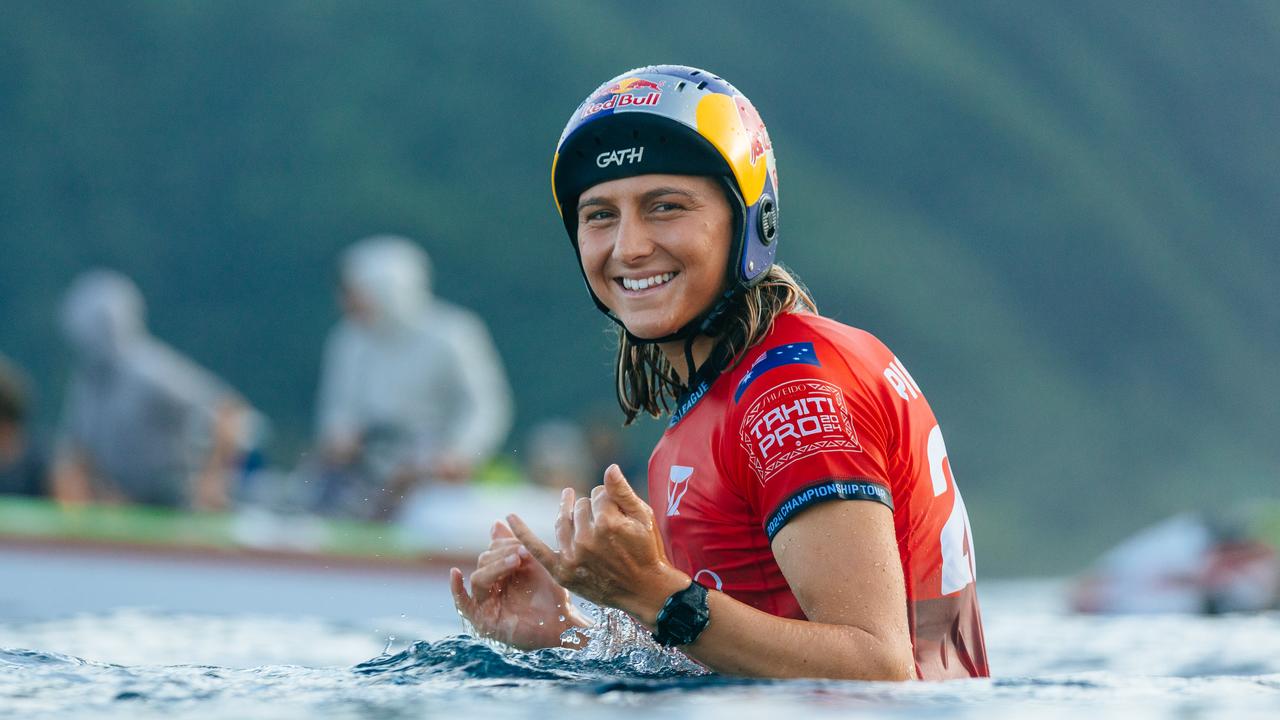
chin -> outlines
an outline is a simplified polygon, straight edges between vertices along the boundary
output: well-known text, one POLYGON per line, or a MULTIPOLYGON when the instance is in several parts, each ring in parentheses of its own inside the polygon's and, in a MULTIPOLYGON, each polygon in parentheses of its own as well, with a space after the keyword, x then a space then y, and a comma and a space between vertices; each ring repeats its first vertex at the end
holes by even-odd
POLYGON ((681 326, 671 322, 649 321, 633 318, 622 318, 622 322, 630 334, 640 339, 652 339, 664 337, 677 331, 681 326))

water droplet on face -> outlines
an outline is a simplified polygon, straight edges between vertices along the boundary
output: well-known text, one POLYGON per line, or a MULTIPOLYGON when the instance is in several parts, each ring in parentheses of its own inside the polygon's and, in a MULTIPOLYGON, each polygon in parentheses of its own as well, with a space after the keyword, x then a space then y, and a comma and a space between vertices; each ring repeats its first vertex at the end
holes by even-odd
POLYGON ((541 620, 538 622, 538 626, 542 627, 543 626, 545 625, 545 621, 541 621, 541 620))
POLYGON ((565 622, 567 618, 566 617, 565 615, 559 615, 558 617, 558 621, 561 622, 565 622))

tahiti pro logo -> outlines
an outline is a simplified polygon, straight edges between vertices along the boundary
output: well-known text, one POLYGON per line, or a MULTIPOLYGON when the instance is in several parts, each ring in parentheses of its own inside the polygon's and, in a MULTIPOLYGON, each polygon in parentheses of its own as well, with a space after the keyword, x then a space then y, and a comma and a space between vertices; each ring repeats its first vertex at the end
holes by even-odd
POLYGON ((639 78, 629 78, 602 89, 582 108, 581 117, 586 118, 603 111, 630 106, 656 106, 661 99, 663 82, 646 80, 639 78))
POLYGON ((753 403, 745 414, 739 430, 740 442, 747 452, 749 463, 762 485, 791 462, 819 453, 841 451, 861 452, 854 426, 840 389, 831 383, 817 380, 800 380, 782 384, 766 392, 753 403))

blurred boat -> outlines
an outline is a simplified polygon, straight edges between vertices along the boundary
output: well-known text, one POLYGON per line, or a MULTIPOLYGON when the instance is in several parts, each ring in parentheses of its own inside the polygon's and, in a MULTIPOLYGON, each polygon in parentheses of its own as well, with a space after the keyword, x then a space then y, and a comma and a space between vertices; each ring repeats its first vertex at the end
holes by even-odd
POLYGON ((1069 603, 1075 612, 1114 614, 1154 613, 1215 614, 1230 612, 1256 612, 1280 607, 1280 558, 1276 549, 1280 534, 1280 507, 1262 503, 1229 520, 1193 513, 1180 514, 1147 527, 1108 551, 1072 584, 1069 603))
MULTIPOLYGON (((449 566, 469 567, 486 544, 493 520, 511 511, 527 512, 533 497, 524 489, 456 490, 418 498, 412 523, 378 524, 272 512, 252 507, 226 514, 199 514, 142 506, 88 506, 66 509, 42 499, 0 497, 0 618, 52 617, 136 606, 178 612, 235 613, 277 613, 351 619, 412 614, 426 596, 439 597, 449 566)), ((545 493, 535 505, 546 508, 545 493)))

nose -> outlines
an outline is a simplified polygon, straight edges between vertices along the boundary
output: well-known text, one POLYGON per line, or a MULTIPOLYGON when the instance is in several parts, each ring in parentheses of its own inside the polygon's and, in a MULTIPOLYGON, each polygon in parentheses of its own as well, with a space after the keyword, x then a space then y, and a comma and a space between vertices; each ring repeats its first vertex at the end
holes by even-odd
POLYGON ((626 265, 634 265, 649 256, 654 251, 654 244, 646 226, 633 212, 623 212, 620 216, 616 227, 614 244, 612 253, 614 260, 626 265))

